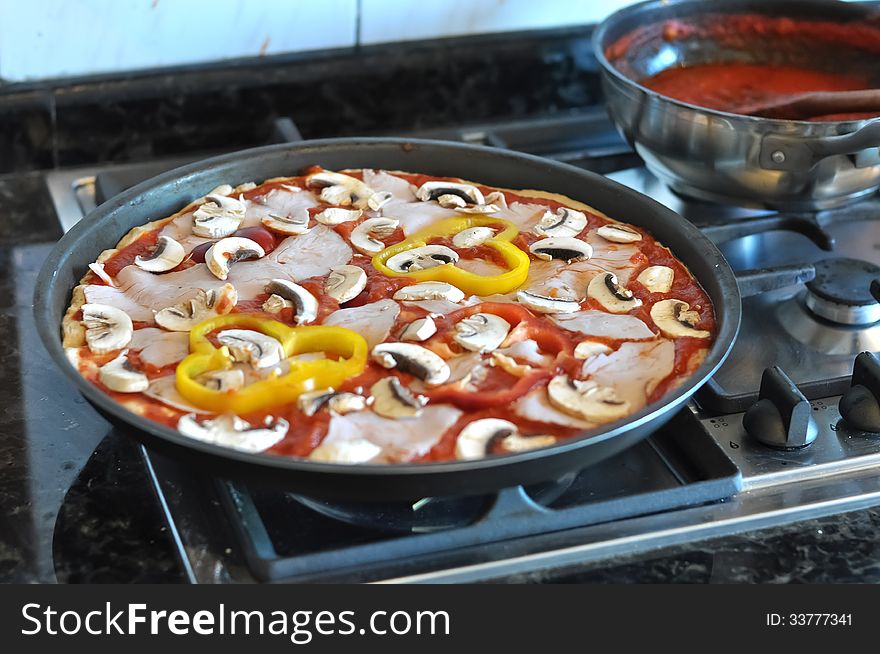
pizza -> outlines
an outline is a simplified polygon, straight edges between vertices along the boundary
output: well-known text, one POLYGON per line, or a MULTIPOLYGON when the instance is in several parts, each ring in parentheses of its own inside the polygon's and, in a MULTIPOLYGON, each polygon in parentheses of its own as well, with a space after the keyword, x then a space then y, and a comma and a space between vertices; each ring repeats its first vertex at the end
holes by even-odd
POLYGON ((711 300, 683 263, 644 229, 621 222, 571 198, 537 190, 501 189, 459 179, 371 169, 332 171, 313 166, 298 175, 217 188, 171 215, 132 229, 115 248, 102 252, 74 290, 61 327, 66 354, 82 376, 129 410, 192 438, 235 449, 338 463, 395 463, 472 459, 545 447, 626 418, 680 385, 702 362, 717 330, 711 300))

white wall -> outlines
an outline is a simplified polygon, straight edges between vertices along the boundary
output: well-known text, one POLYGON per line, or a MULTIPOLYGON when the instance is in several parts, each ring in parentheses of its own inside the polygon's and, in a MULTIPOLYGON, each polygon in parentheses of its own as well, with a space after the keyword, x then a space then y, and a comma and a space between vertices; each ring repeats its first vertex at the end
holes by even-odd
POLYGON ((424 39, 467 34, 563 26, 597 22, 629 0, 174 0, 0 0, 0 78, 9 82, 130 70, 356 45, 357 34, 363 44, 424 39))

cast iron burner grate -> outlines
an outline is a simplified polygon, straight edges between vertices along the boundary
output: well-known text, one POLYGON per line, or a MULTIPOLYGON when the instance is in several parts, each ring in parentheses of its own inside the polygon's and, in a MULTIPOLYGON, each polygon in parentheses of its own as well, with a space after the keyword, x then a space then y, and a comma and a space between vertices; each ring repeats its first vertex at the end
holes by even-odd
POLYGON ((462 498, 428 498, 409 504, 346 504, 307 499, 274 490, 250 489, 229 481, 218 481, 219 495, 251 573, 260 581, 371 581, 512 555, 530 536, 529 547, 534 547, 536 534, 547 537, 580 527, 720 501, 741 490, 741 473, 709 435, 684 422, 693 419, 685 412, 674 419, 673 423, 641 444, 558 483, 529 488, 507 488, 496 495, 462 498))

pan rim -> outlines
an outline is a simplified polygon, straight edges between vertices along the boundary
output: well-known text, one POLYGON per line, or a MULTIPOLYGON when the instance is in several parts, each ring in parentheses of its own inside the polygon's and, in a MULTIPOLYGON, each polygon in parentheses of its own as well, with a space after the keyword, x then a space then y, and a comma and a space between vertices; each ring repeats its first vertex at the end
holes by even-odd
MULTIPOLYGON (((600 175, 569 165, 527 154, 483 146, 433 140, 383 137, 347 137, 314 140, 265 146, 212 157, 168 171, 132 187, 91 212, 69 230, 53 247, 38 275, 34 296, 34 309, 39 334, 53 361, 92 404, 121 419, 133 428, 198 453, 242 464, 292 473, 305 472, 347 477, 353 473, 367 477, 403 477, 415 474, 428 476, 483 471, 559 456, 620 436, 681 407, 714 373, 730 353, 739 330, 741 315, 741 301, 733 272, 715 245, 693 225, 653 199, 600 175), (175 430, 132 413, 85 379, 68 361, 59 335, 60 325, 51 324, 50 288, 57 283, 57 269, 71 254, 69 246, 94 229, 94 223, 141 201, 145 193, 166 185, 180 187, 189 175, 278 152, 306 153, 310 150, 373 148, 390 145, 405 150, 415 147, 512 158, 521 163, 574 175, 591 184, 604 185, 658 212, 670 214, 680 222, 679 226, 688 240, 697 241, 707 252, 724 293, 724 313, 720 315, 717 297, 713 299, 719 329, 703 363, 676 389, 624 419, 540 449, 467 461, 381 464, 360 463, 356 464, 327 463, 274 454, 245 452, 188 438, 175 430)), ((69 297, 72 287, 65 290, 69 297)))

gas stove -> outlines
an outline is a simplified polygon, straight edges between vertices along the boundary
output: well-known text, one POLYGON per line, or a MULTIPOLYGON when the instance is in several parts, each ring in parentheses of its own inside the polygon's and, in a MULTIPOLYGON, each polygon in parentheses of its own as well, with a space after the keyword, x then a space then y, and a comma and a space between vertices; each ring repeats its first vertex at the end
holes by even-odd
MULTIPOLYGON (((465 582, 521 578, 625 554, 880 504, 880 363, 867 353, 880 351, 880 202, 870 198, 850 207, 812 214, 779 214, 763 208, 719 206, 679 196, 660 183, 618 137, 601 106, 564 116, 423 131, 409 136, 457 140, 519 150, 564 161, 608 176, 658 200, 698 226, 718 244, 739 276, 745 296, 742 329, 732 355, 704 389, 665 427, 639 445, 580 474, 536 487, 507 489, 493 496, 425 498, 411 504, 333 503, 206 477, 145 449, 140 450, 189 579, 199 583, 279 581, 354 581, 465 582)), ((135 183, 208 153, 196 157, 48 173, 47 180, 63 229, 68 229, 90 209, 135 183)), ((277 143, 300 139, 293 121, 281 119, 274 130, 277 143)))

